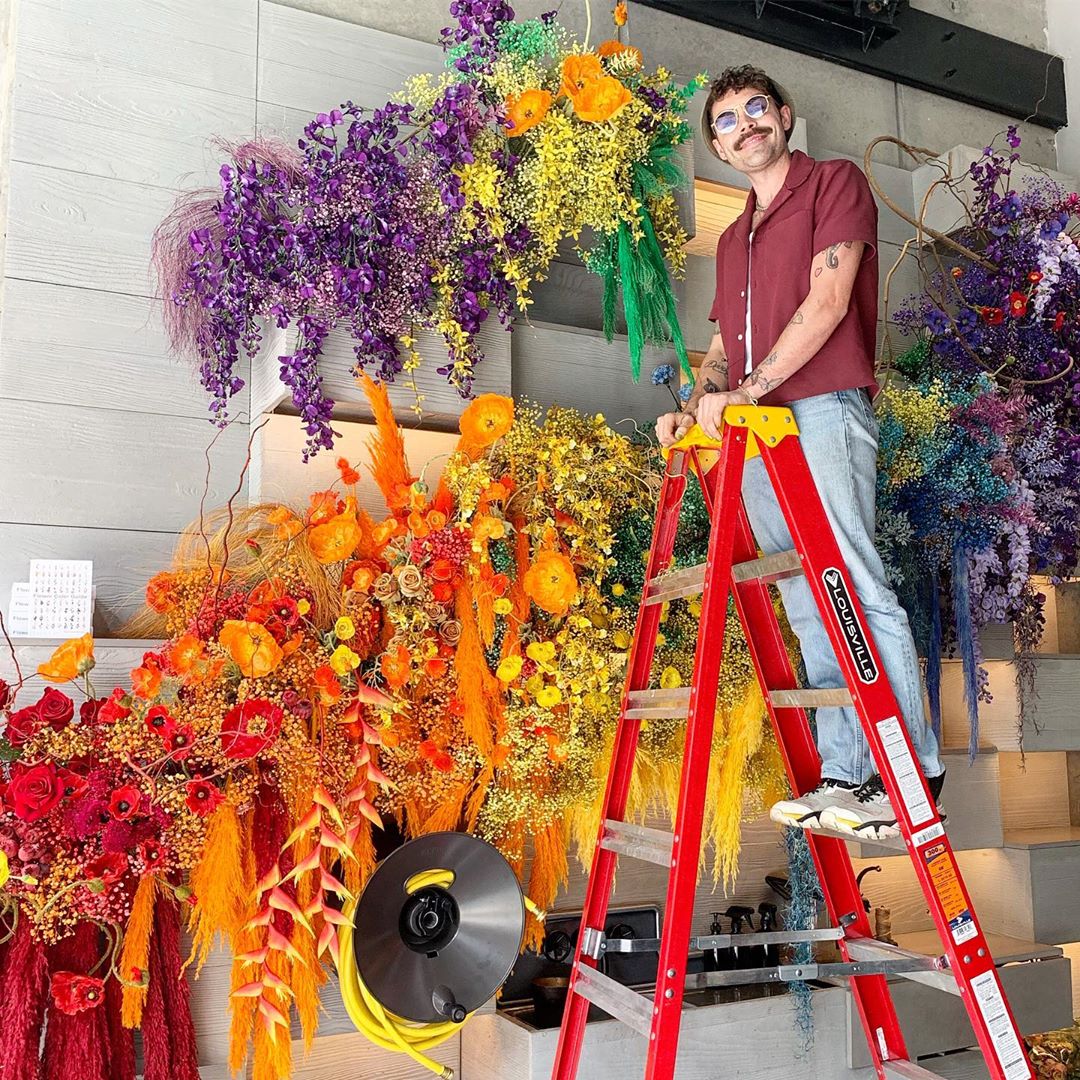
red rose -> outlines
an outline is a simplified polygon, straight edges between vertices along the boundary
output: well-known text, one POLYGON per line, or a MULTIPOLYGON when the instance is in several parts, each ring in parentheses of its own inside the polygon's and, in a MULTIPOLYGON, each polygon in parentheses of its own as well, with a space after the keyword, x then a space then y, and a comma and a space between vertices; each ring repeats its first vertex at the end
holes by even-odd
POLYGON ((148 728, 165 739, 175 726, 175 720, 164 705, 157 705, 148 710, 144 718, 144 722, 148 728))
POLYGON ((112 725, 128 716, 131 712, 129 695, 120 687, 114 689, 112 693, 98 711, 97 718, 100 723, 112 725))
POLYGON ((70 722, 74 715, 74 704, 71 698, 52 687, 47 687, 37 705, 38 711, 43 722, 47 724, 58 732, 63 730, 70 722))
POLYGON ((142 794, 136 786, 128 784, 113 792, 109 802, 109 809, 114 818, 121 820, 126 820, 135 816, 138 812, 142 794))
POLYGON ((107 888, 119 881, 129 871, 129 866, 127 856, 120 852, 107 852, 96 858, 84 866, 83 872, 88 881, 101 881, 107 888))
POLYGON ((85 795, 88 788, 88 782, 85 777, 66 769, 61 769, 58 774, 63 797, 73 799, 81 798, 85 795))
POLYGON ((0 712, 5 711, 10 705, 13 697, 10 685, 6 680, 0 678, 0 712))
POLYGON ((189 781, 186 785, 186 804, 189 810, 201 816, 207 816, 213 812, 223 799, 223 795, 215 785, 206 780, 196 779, 189 781))
POLYGON ((50 987, 53 1001, 57 1009, 66 1014, 73 1015, 92 1009, 100 1005, 105 997, 103 980, 97 978, 65 971, 60 971, 52 976, 50 987))
POLYGON ((185 725, 173 728, 164 735, 164 740, 169 758, 175 761, 182 761, 190 754, 194 740, 194 733, 192 725, 186 723, 185 725))
POLYGON ((284 713, 279 705, 265 699, 249 699, 229 710, 222 722, 221 735, 223 752, 227 758, 238 760, 248 760, 257 756, 271 746, 280 733, 284 713))
POLYGON ((27 763, 19 762, 12 766, 11 777, 5 797, 8 805, 21 820, 29 822, 37 821, 46 815, 55 807, 62 797, 62 789, 55 766, 50 762, 27 763))
POLYGON ((90 698, 80 704, 79 712, 80 716, 80 722, 85 725, 91 726, 97 722, 101 708, 108 699, 102 698, 90 698))
POLYGON ((8 742, 15 746, 21 745, 38 733, 43 724, 37 705, 25 707, 9 715, 4 733, 8 742))

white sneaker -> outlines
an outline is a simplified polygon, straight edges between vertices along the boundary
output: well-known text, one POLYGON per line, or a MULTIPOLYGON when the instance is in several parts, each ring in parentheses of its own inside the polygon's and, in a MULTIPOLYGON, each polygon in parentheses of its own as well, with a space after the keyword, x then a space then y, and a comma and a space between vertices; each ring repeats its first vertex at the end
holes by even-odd
POLYGON ((800 797, 779 801, 770 810, 770 819, 780 824, 805 829, 817 828, 822 811, 836 804, 839 798, 856 790, 859 785, 824 777, 818 787, 800 797))
MULTIPOLYGON (((834 806, 823 809, 820 816, 821 827, 831 829, 863 839, 874 840, 887 840, 901 835, 895 812, 892 807, 880 775, 875 774, 848 796, 838 798, 834 806)), ((935 801, 942 823, 947 822, 947 816, 941 811, 940 798, 945 773, 927 781, 931 796, 935 801)))

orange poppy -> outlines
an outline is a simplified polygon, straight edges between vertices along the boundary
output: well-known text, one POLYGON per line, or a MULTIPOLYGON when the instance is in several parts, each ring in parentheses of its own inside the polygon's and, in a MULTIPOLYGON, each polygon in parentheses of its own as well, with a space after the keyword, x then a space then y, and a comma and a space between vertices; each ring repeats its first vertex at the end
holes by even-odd
POLYGON ((345 510, 345 505, 336 492, 329 490, 311 493, 309 500, 309 507, 306 519, 311 526, 325 523, 345 510))
POLYGON ((93 668, 95 663, 93 653, 93 633, 87 633, 80 637, 66 641, 55 650, 48 661, 38 666, 37 673, 50 682, 65 682, 70 681, 93 668))
POLYGON ((344 560, 351 556, 361 538, 361 531, 354 512, 347 511, 331 518, 311 529, 308 535, 308 546, 319 563, 326 565, 344 560))
POLYGON ((600 123, 612 118, 631 100, 632 95, 629 89, 619 80, 611 76, 602 76, 587 82, 581 90, 572 98, 576 115, 584 121, 600 123))
POLYGON ((436 531, 440 530, 446 526, 447 520, 446 514, 438 510, 431 510, 427 516, 427 522, 428 528, 432 531, 436 531))
POLYGON ((342 688, 335 674, 329 664, 322 664, 315 669, 313 678, 323 704, 332 704, 338 701, 342 695, 342 688))
POLYGON ((514 421, 514 404, 511 398, 496 394, 483 394, 476 398, 463 412, 459 421, 459 428, 464 439, 476 447, 485 447, 490 445, 509 431, 514 421))
POLYGON ((573 567, 569 559, 557 552, 545 551, 540 553, 536 560, 526 573, 523 582, 524 591, 541 609, 555 615, 565 615, 578 590, 578 584, 573 567))
POLYGON ((423 514, 420 510, 414 510, 409 513, 407 520, 408 527, 414 536, 421 539, 429 535, 430 528, 423 514))
POLYGON ((283 506, 277 506, 267 514, 267 521, 276 526, 275 532, 278 539, 287 540, 296 535, 303 530, 303 524, 290 509, 283 506))
POLYGON ((152 576, 146 587, 146 602, 156 613, 163 614, 169 612, 177 605, 177 599, 174 574, 164 571, 152 576))
POLYGON ((600 57, 605 58, 619 55, 628 52, 635 56, 636 62, 639 67, 643 65, 643 56, 640 50, 633 46, 621 42, 615 39, 611 39, 600 44, 597 48, 597 53, 600 57))
POLYGON ((506 117, 510 122, 507 133, 510 136, 517 136, 534 127, 541 122, 548 111, 552 101, 551 93, 541 89, 529 89, 519 95, 506 98, 506 117))
POLYGON ((372 537, 378 547, 386 544, 390 539, 399 534, 401 527, 397 519, 392 517, 388 517, 383 521, 376 525, 372 532, 372 537))
POLYGON ((603 75, 603 71, 600 58, 591 53, 566 56, 562 68, 562 79, 559 93, 573 98, 582 90, 587 82, 603 75))
POLYGON ((188 675, 193 669, 204 657, 204 642, 193 633, 185 633, 174 641, 168 651, 169 664, 179 675, 188 675))
POLYGON ((347 565, 342 578, 342 584, 345 588, 361 593, 366 593, 382 571, 379 565, 371 560, 358 560, 347 565))
POLYGON ((143 664, 131 671, 132 689, 134 694, 140 698, 151 699, 157 695, 160 689, 163 675, 159 665, 151 655, 147 654, 143 660, 143 664))
POLYGON ((337 460, 336 464, 340 473, 342 481, 345 485, 352 486, 357 484, 361 478, 361 474, 351 466, 346 458, 342 457, 337 460))
POLYGON ((380 668, 389 685, 394 688, 400 688, 407 682, 411 674, 411 654, 405 646, 399 645, 394 653, 384 653, 380 661, 380 668))
POLYGON ((473 524, 473 538, 479 541, 504 538, 506 534, 505 521, 492 515, 481 514, 476 517, 473 524))
POLYGON ((219 634, 219 642, 228 652, 233 661, 239 666, 243 675, 250 678, 258 678, 273 672, 283 658, 284 653, 267 628, 260 623, 244 620, 226 620, 219 634))

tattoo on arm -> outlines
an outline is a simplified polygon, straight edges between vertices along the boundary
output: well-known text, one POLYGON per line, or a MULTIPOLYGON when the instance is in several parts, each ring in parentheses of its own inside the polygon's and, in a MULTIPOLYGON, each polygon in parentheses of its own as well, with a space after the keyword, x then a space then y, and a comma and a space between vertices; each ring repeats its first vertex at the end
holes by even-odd
POLYGON ((841 247, 849 249, 853 246, 852 240, 831 245, 826 250, 826 266, 830 269, 836 270, 839 265, 839 260, 837 256, 837 252, 841 247))
POLYGON ((804 321, 804 314, 800 311, 796 311, 787 325, 801 325, 804 321))
POLYGON ((717 393, 722 392, 722 388, 712 379, 708 377, 705 377, 702 384, 706 393, 717 393))
POLYGON ((780 386, 785 380, 787 376, 769 376, 767 369, 771 368, 779 359, 778 353, 774 351, 769 354, 751 373, 744 382, 759 387, 762 392, 759 397, 780 386))

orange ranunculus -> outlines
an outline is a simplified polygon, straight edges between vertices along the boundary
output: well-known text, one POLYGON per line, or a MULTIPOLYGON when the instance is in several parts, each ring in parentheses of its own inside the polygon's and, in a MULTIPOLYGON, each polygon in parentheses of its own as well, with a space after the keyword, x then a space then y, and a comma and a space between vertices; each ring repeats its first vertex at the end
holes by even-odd
POLYGON ((339 470, 342 481, 345 485, 352 486, 357 484, 361 478, 361 474, 350 465, 347 458, 342 457, 337 460, 336 464, 339 470))
POLYGON ((131 671, 132 690, 136 696, 148 700, 154 698, 159 692, 163 676, 160 666, 151 654, 144 654, 143 663, 131 671))
POLYGON ((459 421, 459 428, 464 439, 476 447, 485 447, 490 445, 509 431, 514 421, 514 404, 511 398, 496 394, 483 394, 476 398, 463 412, 459 421))
POLYGON ((283 659, 283 651, 267 628, 260 623, 244 620, 226 620, 217 639, 241 669, 243 675, 250 678, 259 678, 272 672, 283 659))
POLYGON ((87 633, 80 637, 66 641, 57 648, 47 662, 38 666, 37 673, 50 682, 68 682, 94 667, 93 644, 93 633, 87 633))
POLYGON ((540 123, 550 108, 552 97, 550 92, 540 89, 529 89, 519 95, 509 97, 506 102, 506 114, 509 124, 507 134, 511 136, 518 136, 540 123))
POLYGON ((147 603, 156 613, 163 614, 169 612, 176 606, 177 600, 175 588, 175 579, 174 574, 164 571, 152 576, 146 587, 145 594, 147 603))
POLYGON ((173 642, 167 653, 169 662, 173 670, 182 677, 191 673, 195 667, 204 657, 204 643, 197 635, 190 633, 184 633, 173 642))
POLYGON ((308 545, 318 562, 324 565, 343 561, 351 556, 361 538, 361 531, 354 512, 345 512, 331 518, 322 523, 311 528, 308 535, 308 545))
POLYGON ((540 553, 536 560, 526 573, 523 582, 524 591, 541 609, 555 615, 564 615, 578 592, 578 584, 573 567, 569 559, 557 552, 545 551, 540 553))
POLYGON ((427 522, 428 528, 432 531, 436 531, 440 530, 446 526, 447 520, 446 514, 438 510, 431 510, 427 515, 427 522))
POLYGON ((343 587, 359 593, 366 593, 382 571, 380 565, 371 560, 363 559, 348 564, 343 572, 342 581, 343 587))
POLYGON ((562 79, 559 93, 573 98, 582 90, 587 82, 603 75, 603 71, 600 58, 591 53, 566 56, 562 68, 562 79))
POLYGON ((597 53, 600 57, 605 58, 619 55, 628 52, 634 55, 636 60, 637 66, 642 66, 643 62, 643 56, 640 50, 633 46, 621 42, 615 39, 611 39, 600 44, 597 48, 597 53))
POLYGON ((382 673, 389 685, 396 689, 402 687, 409 679, 411 672, 411 655, 408 649, 402 645, 398 645, 395 652, 385 652, 381 658, 380 665, 382 673))
POLYGON ((313 674, 313 678, 323 704, 332 704, 338 701, 342 695, 342 688, 333 670, 329 664, 322 664, 316 668, 313 674))
POLYGON ((632 99, 632 93, 620 80, 611 76, 602 76, 588 82, 573 98, 574 109, 577 116, 584 121, 600 123, 612 118, 632 99))

